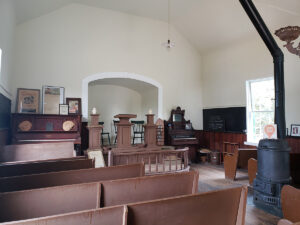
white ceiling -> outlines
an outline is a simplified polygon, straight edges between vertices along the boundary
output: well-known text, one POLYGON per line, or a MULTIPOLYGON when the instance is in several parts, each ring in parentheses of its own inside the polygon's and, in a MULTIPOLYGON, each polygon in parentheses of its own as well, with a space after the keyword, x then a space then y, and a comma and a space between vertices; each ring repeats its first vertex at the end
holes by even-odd
MULTIPOLYGON (((212 48, 218 47, 246 37, 255 34, 255 30, 249 20, 242 8, 238 0, 171 0, 171 22, 200 52, 204 52, 212 48)), ((167 21, 167 0, 14 0, 16 7, 17 23, 21 23, 50 12, 71 3, 77 3, 119 11, 139 16, 147 17, 164 21, 167 21)), ((299 25, 300 21, 300 0, 255 0, 255 3, 262 16, 272 32, 277 29, 289 25, 299 25)))
POLYGON ((116 86, 125 87, 129 89, 131 89, 141 94, 148 91, 158 90, 157 87, 145 82, 132 79, 118 78, 107 78, 105 79, 97 80, 89 83, 90 86, 101 85, 112 85, 116 86))

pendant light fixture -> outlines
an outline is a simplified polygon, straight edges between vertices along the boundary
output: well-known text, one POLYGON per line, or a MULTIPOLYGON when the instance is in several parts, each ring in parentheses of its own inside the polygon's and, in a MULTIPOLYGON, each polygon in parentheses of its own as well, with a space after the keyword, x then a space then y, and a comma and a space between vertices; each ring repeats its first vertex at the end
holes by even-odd
POLYGON ((170 49, 176 46, 175 45, 172 41, 171 43, 170 36, 170 32, 171 34, 170 28, 171 30, 170 23, 170 1, 172 0, 168 0, 168 38, 167 42, 163 43, 163 47, 164 46, 168 49, 170 49))

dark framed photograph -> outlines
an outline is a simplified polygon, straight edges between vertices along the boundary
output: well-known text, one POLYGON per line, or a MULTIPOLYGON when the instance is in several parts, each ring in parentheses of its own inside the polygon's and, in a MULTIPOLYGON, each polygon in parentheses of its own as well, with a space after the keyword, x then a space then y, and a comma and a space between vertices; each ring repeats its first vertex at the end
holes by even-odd
POLYGON ((296 124, 291 124, 291 136, 293 136, 300 137, 300 125, 296 124))
POLYGON ((69 107, 69 114, 81 115, 81 98, 66 98, 66 103, 69 107))
POLYGON ((69 113, 69 105, 65 104, 59 104, 59 114, 62 115, 68 115, 69 113))
POLYGON ((38 89, 32 89, 18 88, 17 91, 17 97, 16 112, 19 113, 39 113, 40 103, 40 90, 38 89))

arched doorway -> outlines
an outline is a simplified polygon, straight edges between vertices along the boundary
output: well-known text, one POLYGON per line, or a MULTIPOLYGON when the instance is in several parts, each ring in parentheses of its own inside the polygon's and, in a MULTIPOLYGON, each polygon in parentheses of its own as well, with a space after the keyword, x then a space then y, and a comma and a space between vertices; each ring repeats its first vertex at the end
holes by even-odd
POLYGON ((95 81, 99 80, 116 78, 129 79, 140 81, 150 84, 156 87, 157 87, 158 91, 157 109, 159 118, 162 118, 163 98, 163 92, 161 84, 154 80, 150 78, 140 75, 131 73, 121 72, 107 72, 105 73, 100 73, 92 75, 89 76, 83 79, 82 84, 82 112, 83 120, 86 121, 88 120, 88 116, 89 112, 88 113, 89 97, 89 83, 95 81))

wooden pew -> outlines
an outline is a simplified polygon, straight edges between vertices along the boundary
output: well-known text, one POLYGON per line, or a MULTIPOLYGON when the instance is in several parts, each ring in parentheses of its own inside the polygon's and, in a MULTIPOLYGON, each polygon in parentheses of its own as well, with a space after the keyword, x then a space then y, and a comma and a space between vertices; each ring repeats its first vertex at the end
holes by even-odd
POLYGON ((138 178, 134 178, 111 181, 71 185, 22 191, 3 193, 0 194, 1 209, 0 214, 0 222, 13 221, 28 219, 65 213, 78 211, 88 209, 95 209, 101 207, 113 206, 156 199, 192 194, 197 193, 198 173, 197 171, 166 175, 138 178))
POLYGON ((7 225, 40 225, 44 224, 51 225, 84 225, 95 224, 116 225, 120 224, 125 225, 180 225, 184 224, 193 225, 244 225, 245 221, 246 206, 247 200, 247 187, 236 188, 228 189, 205 193, 168 198, 138 203, 134 203, 122 206, 109 207, 101 209, 83 211, 47 217, 7 223, 0 223, 7 225))
POLYGON ((150 201, 149 202, 129 204, 128 207, 128 219, 127 223, 131 225, 180 225, 184 224, 193 225, 244 225, 245 219, 247 196, 247 187, 238 187, 240 188, 235 188, 187 196, 176 197, 167 199, 150 201))
POLYGON ((56 172, 41 174, 28 175, 12 177, 8 177, 0 178, 0 192, 8 192, 26 190, 64 185, 84 183, 118 179, 144 176, 144 164, 129 164, 131 165, 109 167, 88 169, 75 170, 56 172))
POLYGON ((100 199, 100 183, 92 183, 88 184, 84 184, 63 186, 31 190, 6 193, 1 193, 0 196, 1 207, 0 218, 0 222, 14 221, 35 218, 65 213, 98 208, 100 207, 99 203, 100 199))
POLYGON ((0 177, 7 177, 27 175, 34 174, 39 174, 44 173, 64 171, 71 170, 93 168, 95 167, 94 162, 92 159, 87 159, 84 157, 75 157, 71 158, 60 159, 50 160, 44 160, 31 162, 13 163, 6 163, 0 164, 0 177))
POLYGON ((297 189, 289 185, 285 185, 282 189, 281 194, 281 203, 283 215, 284 219, 280 220, 278 224, 279 225, 293 225, 300 224, 300 189, 297 189))
POLYGON ((249 184, 252 185, 255 178, 256 178, 257 168, 257 160, 253 158, 250 158, 248 161, 248 170, 249 184))
POLYGON ((14 222, 4 223, 0 223, 2 225, 10 225, 8 224, 15 225, 127 225, 127 215, 128 211, 126 206, 116 206, 114 207, 104 208, 70 213, 46 217, 14 222))
POLYGON ((199 173, 196 171, 192 171, 190 172, 185 172, 174 174, 134 178, 102 182, 101 189, 102 196, 101 203, 101 207, 107 207, 117 205, 126 204, 134 202, 146 201, 150 200, 182 195, 193 194, 198 193, 198 185, 199 173))
POLYGON ((238 167, 239 158, 242 157, 243 159, 243 161, 247 159, 247 160, 254 157, 256 158, 257 151, 256 149, 252 149, 236 148, 233 153, 228 153, 224 155, 224 164, 225 178, 228 179, 235 180, 236 176, 237 167, 238 167))
POLYGON ((74 142, 56 142, 54 143, 46 143, 30 144, 8 145, 3 147, 0 152, 0 163, 6 162, 25 161, 45 160, 50 159, 63 158, 67 158, 74 157, 74 142))

